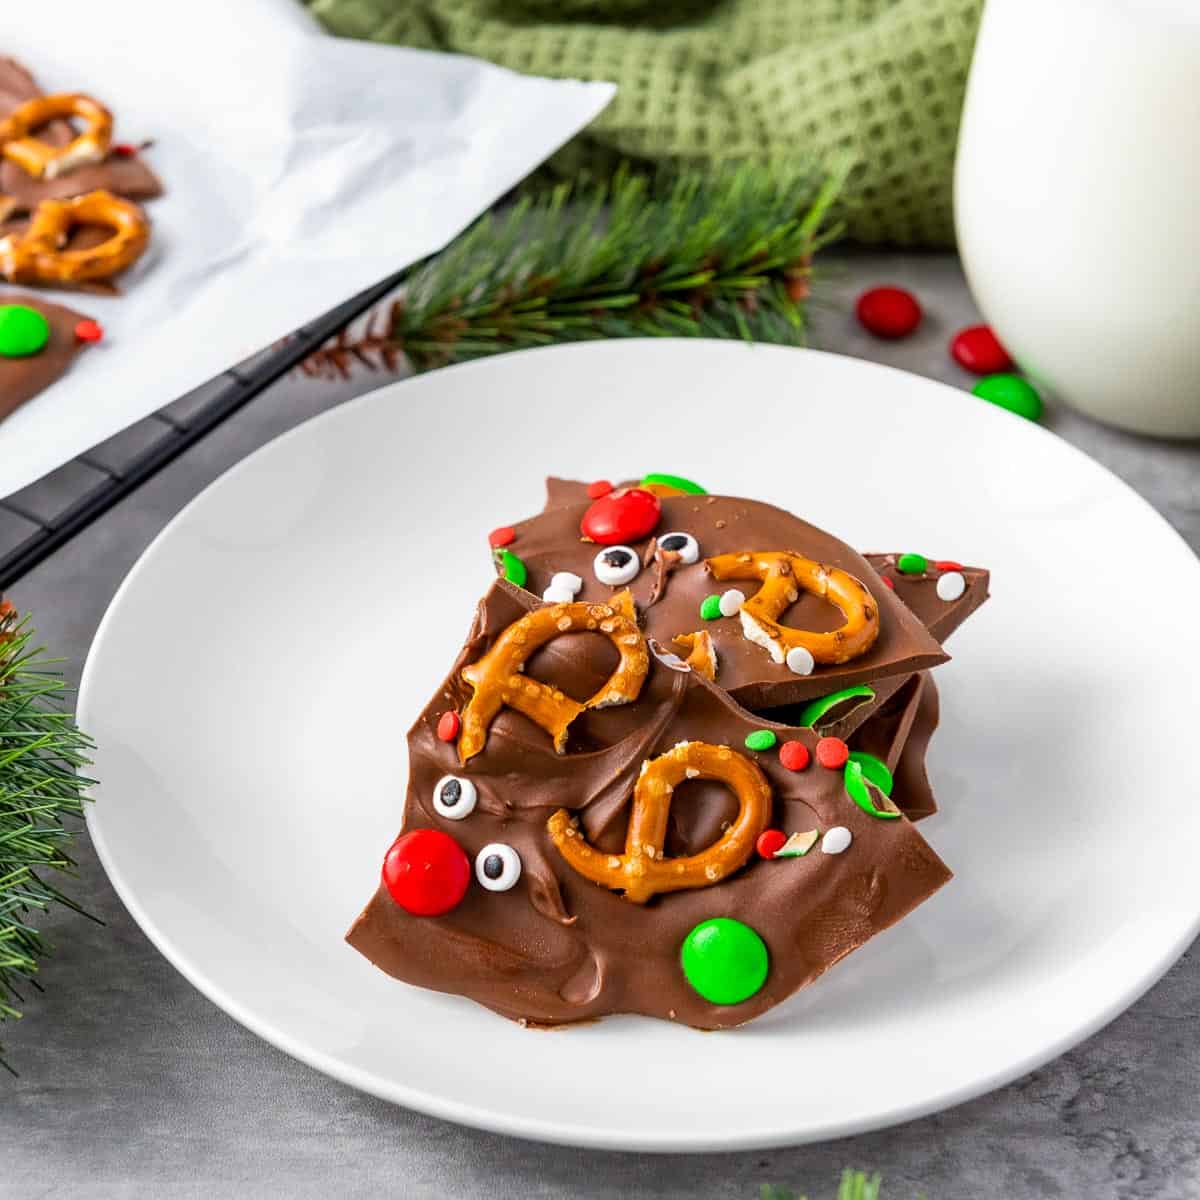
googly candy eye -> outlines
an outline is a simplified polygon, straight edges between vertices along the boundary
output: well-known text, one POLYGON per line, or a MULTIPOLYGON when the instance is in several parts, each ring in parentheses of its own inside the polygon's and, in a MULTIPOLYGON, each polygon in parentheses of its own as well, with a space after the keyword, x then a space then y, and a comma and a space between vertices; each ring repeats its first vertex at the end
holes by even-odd
POLYGON ((478 797, 476 787, 470 780, 452 775, 448 775, 441 778, 434 789, 433 805, 436 812, 443 817, 453 820, 460 820, 470 815, 475 809, 478 797))
POLYGON ((613 586, 627 585, 638 576, 640 569, 640 562, 636 553, 629 546, 618 545, 605 548, 596 555, 594 561, 594 571, 600 582, 613 586))
POLYGON ((499 892, 511 889, 519 880, 522 869, 522 863, 519 854, 512 846, 501 843, 490 843, 478 852, 475 862, 475 871, 478 882, 487 890, 499 892))
POLYGON ((659 546, 664 550, 678 553, 682 562, 689 565, 698 562, 700 555, 699 544, 694 536, 685 532, 675 531, 663 535, 658 541, 659 546))

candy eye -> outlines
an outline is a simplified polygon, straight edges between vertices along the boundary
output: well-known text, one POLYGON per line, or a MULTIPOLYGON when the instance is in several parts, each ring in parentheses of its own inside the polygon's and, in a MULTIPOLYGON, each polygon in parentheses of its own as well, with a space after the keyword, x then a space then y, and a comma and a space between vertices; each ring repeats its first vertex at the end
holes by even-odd
POLYGON ((618 545, 602 549, 594 558, 594 571, 597 577, 602 583, 614 586, 629 584, 640 572, 640 562, 635 552, 627 546, 618 545))
POLYGON ((519 854, 512 846, 501 843, 493 843, 485 846, 478 854, 475 861, 475 870, 478 881, 485 889, 496 892, 510 890, 519 880, 522 869, 522 864, 519 854))
POLYGON ((436 812, 443 817, 453 820, 462 820, 474 811, 477 801, 477 789, 471 781, 452 775, 446 775, 438 782, 434 790, 433 805, 436 812))
POLYGON ((658 542, 659 546, 664 550, 678 553, 682 562, 689 565, 697 562, 700 556, 700 549, 697 541, 694 536, 685 532, 675 531, 663 535, 658 542))

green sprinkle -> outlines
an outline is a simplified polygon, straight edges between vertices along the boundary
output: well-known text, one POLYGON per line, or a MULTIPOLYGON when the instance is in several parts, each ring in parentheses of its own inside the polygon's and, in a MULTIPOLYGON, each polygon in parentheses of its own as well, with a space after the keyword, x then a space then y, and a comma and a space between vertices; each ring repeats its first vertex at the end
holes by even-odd
POLYGON ((518 587, 523 587, 527 579, 527 569, 525 564, 517 555, 505 549, 495 551, 495 558, 503 578, 508 582, 518 587))
MULTIPOLYGON (((897 819, 900 815, 899 811, 891 808, 883 809, 877 807, 868 787, 863 766, 860 762, 848 761, 844 770, 844 784, 846 792, 854 803, 871 816, 882 819, 897 819)), ((888 795, 880 789, 881 794, 888 795)))
POLYGON ((769 955, 765 944, 759 934, 749 926, 732 918, 718 917, 701 922, 692 929, 683 942, 680 953, 681 966, 688 983, 705 1000, 714 1005, 731 1005, 741 1003, 756 994, 764 984, 769 970, 769 955))
POLYGON ((720 597, 714 594, 706 597, 701 605, 700 612, 701 617, 705 620, 712 620, 720 618, 722 615, 720 605, 720 597))
POLYGON ((16 304, 0 304, 0 357, 14 358, 31 356, 43 350, 49 341, 50 331, 49 323, 43 314, 28 306, 16 304))
POLYGON ((984 399, 1019 416, 1035 421, 1040 418, 1042 411, 1042 401, 1037 391, 1024 378, 1008 373, 1000 373, 987 376, 979 381, 972 390, 974 395, 984 399))
POLYGON ((928 569, 928 561, 925 556, 915 553, 906 553, 900 555, 897 562, 898 571, 905 574, 922 574, 928 569))
POLYGON ((641 481, 641 485, 654 484, 676 488, 686 494, 703 495, 707 494, 706 489, 686 478, 676 475, 660 473, 652 473, 644 476, 641 481))
POLYGON ((749 749, 755 751, 764 751, 769 750, 775 746, 777 741, 776 735, 772 730, 760 729, 752 732, 745 737, 745 746, 749 749))
POLYGON ((852 700, 861 698, 860 703, 852 705, 842 716, 848 715, 863 704, 872 702, 875 698, 874 690, 864 685, 858 685, 835 692, 810 702, 803 710, 800 716, 799 725, 806 728, 816 728, 818 722, 836 707, 852 700))
POLYGON ((854 750, 849 753, 849 761, 858 764, 865 779, 879 790, 886 796, 891 796, 894 784, 893 776, 886 763, 874 755, 864 751, 854 750))

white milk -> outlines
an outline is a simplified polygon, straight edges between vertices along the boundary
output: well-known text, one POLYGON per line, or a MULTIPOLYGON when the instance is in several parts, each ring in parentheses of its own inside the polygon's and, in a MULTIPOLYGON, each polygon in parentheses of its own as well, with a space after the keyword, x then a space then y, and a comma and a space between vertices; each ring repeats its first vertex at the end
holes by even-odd
POLYGON ((1179 437, 1200 436, 1200 0, 990 0, 985 10, 967 93, 956 166, 955 201, 959 246, 973 294, 1000 338, 1035 382, 1101 420, 1142 432, 1179 437))

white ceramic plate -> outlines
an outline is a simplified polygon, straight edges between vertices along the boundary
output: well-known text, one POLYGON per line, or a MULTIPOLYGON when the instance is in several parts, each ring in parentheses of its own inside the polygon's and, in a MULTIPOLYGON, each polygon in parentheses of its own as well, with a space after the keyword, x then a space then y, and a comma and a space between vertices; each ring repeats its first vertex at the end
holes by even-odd
POLYGON ((961 392, 887 368, 825 354, 714 342, 606 342, 506 356, 387 387, 281 437, 219 480, 172 523, 133 569, 102 624, 85 671, 80 717, 100 743, 91 833, 118 893, 156 945, 198 988, 247 1026, 293 1055, 361 1089, 454 1120, 533 1138, 614 1148, 712 1150, 828 1139, 959 1103, 1034 1068, 1108 1022, 1173 964, 1198 930, 1200 825, 1194 750, 1198 696, 1200 566, 1178 536, 1123 484, 1051 434, 961 392), (375 887, 382 855, 397 831, 405 778, 404 732, 449 665, 490 574, 484 534, 541 506, 543 474, 616 478, 651 470, 679 472, 717 490, 774 500, 865 549, 912 550, 991 566, 994 598, 953 640, 954 662, 940 670, 944 719, 930 761, 943 812, 921 827, 958 877, 918 911, 765 1018, 738 1032, 709 1035, 635 1017, 550 1033, 523 1030, 468 1002, 396 984, 343 944, 342 934, 375 887))

